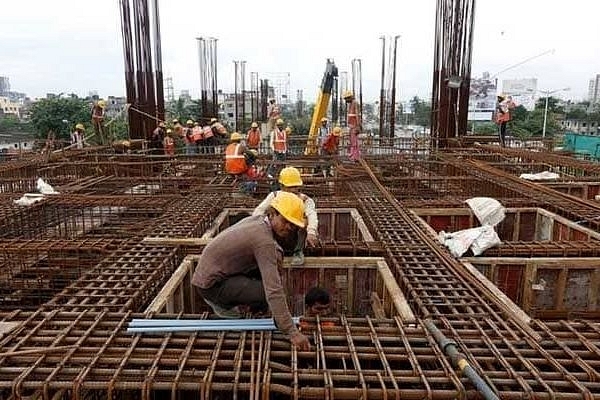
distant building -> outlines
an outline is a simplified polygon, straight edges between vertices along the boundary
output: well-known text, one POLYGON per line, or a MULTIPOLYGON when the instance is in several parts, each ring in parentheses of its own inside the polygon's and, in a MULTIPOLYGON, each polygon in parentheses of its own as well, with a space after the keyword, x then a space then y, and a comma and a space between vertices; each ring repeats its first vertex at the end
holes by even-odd
POLYGON ((517 105, 522 105, 529 111, 534 110, 537 98, 536 94, 537 90, 537 78, 529 78, 527 79, 518 79, 502 80, 502 93, 511 96, 517 105))
POLYGON ((581 134, 594 135, 600 135, 600 128, 596 122, 594 121, 580 120, 569 119, 560 121, 562 128, 569 132, 581 134))
POLYGON ((600 74, 597 74, 595 78, 594 78, 589 81, 588 98, 591 104, 600 102, 600 74))
POLYGON ((11 101, 8 97, 2 96, 0 99, 0 112, 4 115, 13 115, 17 117, 17 118, 21 118, 21 110, 22 104, 15 102, 11 101))
POLYGON ((2 96, 6 97, 10 91, 10 86, 9 79, 8 77, 0 76, 0 96, 2 96))
POLYGON ((108 119, 113 118, 117 116, 123 109, 127 103, 126 97, 108 96, 106 101, 106 105, 105 114, 108 119))

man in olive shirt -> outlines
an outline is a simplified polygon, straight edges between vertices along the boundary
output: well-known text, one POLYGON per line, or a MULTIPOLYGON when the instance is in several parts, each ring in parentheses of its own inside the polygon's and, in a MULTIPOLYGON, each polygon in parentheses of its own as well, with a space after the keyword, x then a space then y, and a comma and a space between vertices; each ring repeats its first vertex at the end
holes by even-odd
POLYGON ((276 240, 286 238, 296 233, 297 228, 304 228, 304 203, 299 197, 291 193, 281 192, 272 202, 267 215, 248 217, 220 233, 204 249, 192 279, 192 284, 196 286, 201 295, 217 314, 231 313, 239 306, 249 306, 254 309, 269 308, 277 327, 284 333, 290 336, 290 341, 302 350, 310 350, 309 339, 299 331, 293 322, 286 300, 286 296, 278 270, 283 260, 283 250, 276 240))

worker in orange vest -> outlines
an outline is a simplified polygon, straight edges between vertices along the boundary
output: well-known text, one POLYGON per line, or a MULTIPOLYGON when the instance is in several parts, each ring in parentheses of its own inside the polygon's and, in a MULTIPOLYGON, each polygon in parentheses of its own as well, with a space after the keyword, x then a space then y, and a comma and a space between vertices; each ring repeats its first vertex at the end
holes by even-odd
POLYGON ((267 131, 270 132, 275 129, 276 121, 281 118, 281 111, 280 107, 276 104, 276 100, 273 98, 269 99, 269 104, 267 108, 267 119, 268 117, 267 126, 267 131))
MULTIPOLYGON (((277 119, 275 128, 271 131, 270 138, 270 147, 273 153, 273 161, 285 161, 287 152, 287 133, 283 126, 284 126, 284 121, 281 119, 277 119)), ((274 176, 278 173, 279 169, 277 166, 272 166, 269 170, 269 175, 274 176)))
POLYGON ((246 145, 247 145, 249 149, 253 149, 258 151, 262 139, 260 130, 257 122, 252 122, 250 131, 248 130, 246 138, 246 145))
POLYGON ((224 125, 221 124, 217 119, 218 118, 211 118, 210 122, 211 128, 216 138, 219 143, 222 143, 227 140, 228 136, 228 134, 227 130, 224 125))
POLYGON ((199 123, 195 121, 193 129, 192 130, 192 140, 195 145, 197 149, 197 153, 200 154, 204 154, 205 152, 205 144, 204 139, 203 130, 199 123))
POLYGON ((182 131, 185 144, 186 148, 186 155, 192 155, 197 154, 198 149, 195 143, 193 136, 194 121, 190 120, 186 120, 186 127, 182 131))
POLYGON ((226 148, 225 153, 225 171, 230 174, 238 176, 246 173, 249 167, 247 163, 245 154, 246 150, 244 145, 241 144, 242 136, 239 132, 235 132, 231 134, 230 143, 226 148))
POLYGON ((164 153, 169 156, 174 156, 175 154, 175 142, 172 135, 173 134, 171 129, 167 129, 166 134, 163 141, 164 153))
POLYGON ((357 102, 352 91, 346 91, 343 96, 344 99, 347 104, 347 125, 349 130, 350 144, 350 159, 357 162, 361 156, 358 137, 361 132, 358 103, 357 102))
POLYGON ((497 97, 496 118, 496 122, 499 126, 499 132, 500 146, 505 147, 506 143, 505 141, 507 124, 511 118, 510 112, 515 106, 511 96, 499 95, 497 97))
POLYGON ((212 129, 210 125, 207 125, 202 128, 202 132, 204 140, 204 144, 206 153, 210 154, 214 154, 216 150, 215 148, 217 144, 217 140, 212 129))

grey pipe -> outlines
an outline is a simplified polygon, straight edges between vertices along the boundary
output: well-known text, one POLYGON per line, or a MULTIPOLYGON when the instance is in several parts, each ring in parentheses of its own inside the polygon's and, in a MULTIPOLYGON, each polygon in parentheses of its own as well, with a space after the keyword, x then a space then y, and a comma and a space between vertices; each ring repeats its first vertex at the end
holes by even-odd
POLYGON ((461 372, 465 375, 483 396, 487 400, 499 400, 498 396, 494 393, 487 383, 480 377, 473 367, 471 367, 467 359, 458 349, 456 342, 446 337, 435 325, 431 320, 425 320, 424 323, 429 332, 433 335, 438 344, 450 359, 454 367, 458 367, 461 372))

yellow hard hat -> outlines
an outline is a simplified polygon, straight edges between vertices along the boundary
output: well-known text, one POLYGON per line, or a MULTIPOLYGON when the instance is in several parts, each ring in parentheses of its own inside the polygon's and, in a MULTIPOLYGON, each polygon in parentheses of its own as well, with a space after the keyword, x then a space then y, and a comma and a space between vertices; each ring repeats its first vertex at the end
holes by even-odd
POLYGON ((99 107, 104 108, 106 107, 106 101, 104 100, 99 100, 98 103, 97 103, 99 107))
POLYGON ((179 123, 179 120, 178 119, 174 119, 173 118, 172 123, 175 124, 179 123))
POLYGON ((305 228, 304 215, 304 209, 305 211, 304 202, 296 195, 289 192, 280 191, 271 202, 270 206, 276 210, 288 221, 301 228, 305 228))
POLYGON ((187 120, 186 123, 186 125, 193 125, 194 123, 194 121, 192 120, 187 120))
POLYGON ((282 169, 279 175, 279 183, 284 186, 289 187, 293 187, 302 186, 303 184, 300 173, 298 169, 294 167, 287 167, 282 169))
POLYGON ((292 128, 289 126, 288 125, 285 129, 286 133, 290 134, 292 132, 292 128))
POLYGON ((167 129, 166 132, 167 134, 171 134, 172 132, 172 130, 171 129, 167 129))
POLYGON ((238 132, 233 132, 230 137, 230 141, 239 141, 243 139, 243 136, 238 132))
POLYGON ((255 149, 249 149, 248 152, 249 152, 255 156, 258 156, 258 151, 255 149))
POLYGON ((258 124, 256 122, 252 122, 251 127, 252 128, 258 128, 258 124))
POLYGON ((217 118, 211 118, 210 123, 212 124, 218 121, 217 118))
POLYGON ((85 128, 83 124, 81 123, 77 123, 79 124, 76 124, 75 128, 79 130, 85 130, 85 128))
POLYGON ((278 120, 277 118, 276 124, 279 125, 283 125, 284 123, 283 119, 279 118, 278 120))
POLYGON ((349 98, 354 96, 353 92, 348 90, 343 93, 343 97, 344 99, 349 98))
POLYGON ((333 131, 333 135, 336 136, 340 136, 342 132, 342 131, 341 127, 337 126, 335 127, 334 127, 333 131))
POLYGON ((322 117, 324 118, 321 118, 321 122, 328 122, 328 119, 326 117, 322 117))

